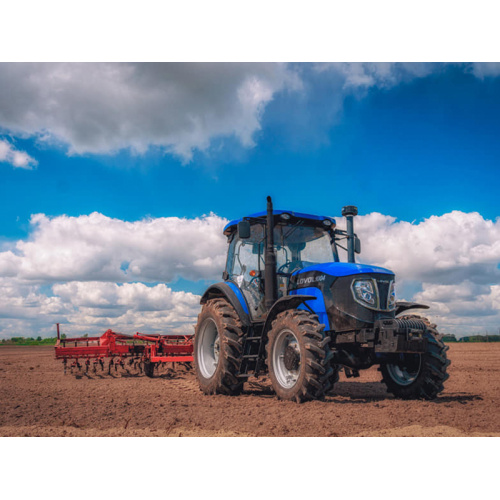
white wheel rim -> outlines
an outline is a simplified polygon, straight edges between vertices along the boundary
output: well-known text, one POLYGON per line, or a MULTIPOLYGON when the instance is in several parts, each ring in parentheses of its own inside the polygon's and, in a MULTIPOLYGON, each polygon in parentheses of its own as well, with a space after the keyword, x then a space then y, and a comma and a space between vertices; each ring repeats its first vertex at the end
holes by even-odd
POLYGON ((291 330, 285 329, 278 333, 278 335, 274 343, 272 357, 274 373, 279 384, 285 389, 289 389, 295 386, 300 374, 300 363, 301 359, 300 354, 300 346, 297 338, 291 330), (290 369, 285 366, 285 353, 288 347, 293 348, 297 354, 299 359, 297 369, 290 369))
POLYGON ((207 318, 204 322, 200 329, 197 353, 199 368, 202 375, 207 379, 212 377, 216 371, 219 360, 220 346, 219 336, 216 324, 211 318, 207 318))
POLYGON ((398 385, 403 386, 407 386, 412 384, 417 378, 420 372, 421 368, 421 355, 419 358, 418 367, 416 371, 411 371, 407 368, 398 364, 387 364, 387 369, 391 377, 398 385))

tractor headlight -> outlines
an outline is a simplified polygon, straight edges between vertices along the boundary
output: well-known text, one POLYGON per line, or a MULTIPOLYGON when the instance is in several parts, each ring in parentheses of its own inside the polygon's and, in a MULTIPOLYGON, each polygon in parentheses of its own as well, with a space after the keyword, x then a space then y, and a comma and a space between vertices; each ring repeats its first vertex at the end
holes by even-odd
POLYGON ((395 287, 395 283, 396 282, 392 281, 391 282, 388 295, 387 304, 387 309, 390 310, 394 310, 396 307, 396 298, 395 287))
POLYGON ((354 298, 357 302, 365 306, 376 309, 378 308, 378 300, 377 289, 376 285, 373 280, 369 279, 361 279, 359 280, 354 280, 351 286, 354 298))

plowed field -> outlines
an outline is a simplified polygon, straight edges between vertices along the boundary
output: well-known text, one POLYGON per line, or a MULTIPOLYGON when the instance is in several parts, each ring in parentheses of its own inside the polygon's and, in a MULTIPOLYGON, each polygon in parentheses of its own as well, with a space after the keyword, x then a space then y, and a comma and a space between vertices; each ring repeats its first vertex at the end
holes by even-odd
POLYGON ((239 397, 205 396, 199 391, 193 371, 178 371, 173 374, 167 370, 151 380, 134 370, 113 373, 63 374, 62 363, 54 359, 52 347, 0 347, 0 436, 494 436, 500 436, 500 343, 479 343, 475 344, 451 344, 448 355, 452 363, 449 369, 450 376, 440 397, 434 401, 401 401, 386 392, 376 367, 361 372, 361 378, 347 380, 343 373, 333 395, 321 400, 300 405, 276 400, 266 379, 247 383, 245 394, 239 397))

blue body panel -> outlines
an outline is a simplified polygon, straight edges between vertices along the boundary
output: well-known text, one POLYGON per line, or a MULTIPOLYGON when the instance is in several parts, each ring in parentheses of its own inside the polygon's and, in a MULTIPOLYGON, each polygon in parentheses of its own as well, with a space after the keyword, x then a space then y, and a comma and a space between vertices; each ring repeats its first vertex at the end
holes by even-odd
MULTIPOLYGON (((330 326, 329 321, 326 310, 326 307, 322 291, 316 287, 307 287, 294 290, 290 291, 289 295, 311 295, 316 297, 316 300, 307 301, 307 305, 318 315, 319 322, 325 324, 325 331, 330 330, 330 326)), ((298 308, 299 309, 308 310, 308 308, 302 303, 298 308)))
POLYGON ((330 262, 332 263, 327 263, 311 265, 293 273, 294 276, 304 273, 314 271, 322 272, 328 275, 336 277, 340 277, 359 274, 370 273, 377 273, 393 275, 394 273, 387 269, 380 267, 363 264, 348 263, 342 262, 330 262))
MULTIPOLYGON (((292 274, 295 276, 312 271, 321 272, 334 277, 341 277, 359 274, 370 273, 376 273, 393 275, 393 272, 384 268, 362 264, 336 262, 332 263, 326 263, 309 266, 301 270, 297 271, 292 274)), ((328 317, 324 298, 322 290, 317 287, 306 287, 289 291, 289 295, 312 295, 318 298, 315 300, 308 301, 307 304, 319 317, 319 321, 325 325, 325 331, 330 330, 330 325, 328 317)), ((299 309, 307 309, 306 305, 301 305, 299 309)))
POLYGON ((230 281, 226 281, 226 283, 233 291, 237 297, 242 307, 246 314, 249 314, 249 310, 245 299, 239 287, 234 283, 230 281))
MULTIPOLYGON (((273 214, 280 215, 284 213, 288 213, 294 217, 311 220, 320 221, 327 219, 331 220, 334 225, 335 221, 332 217, 326 216, 321 216, 296 212, 288 210, 273 210, 273 214)), ((224 228, 223 232, 226 233, 226 231, 236 225, 245 218, 240 218, 232 221, 227 224, 224 228)), ((261 212, 256 213, 246 216, 252 218, 264 217, 268 214, 265 210, 261 212)))

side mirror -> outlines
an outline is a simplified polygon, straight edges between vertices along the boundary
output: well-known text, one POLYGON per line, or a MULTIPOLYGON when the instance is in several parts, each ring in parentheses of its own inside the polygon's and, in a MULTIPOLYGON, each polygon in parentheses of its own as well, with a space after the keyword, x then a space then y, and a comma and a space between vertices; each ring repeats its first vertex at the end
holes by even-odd
POLYGON ((354 250, 356 254, 360 254, 361 252, 361 244, 360 240, 356 235, 354 238, 354 250))
POLYGON ((238 237, 241 239, 246 239, 250 238, 251 234, 250 222, 246 220, 243 220, 238 223, 237 228, 238 237))

